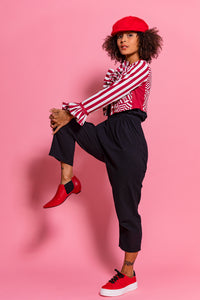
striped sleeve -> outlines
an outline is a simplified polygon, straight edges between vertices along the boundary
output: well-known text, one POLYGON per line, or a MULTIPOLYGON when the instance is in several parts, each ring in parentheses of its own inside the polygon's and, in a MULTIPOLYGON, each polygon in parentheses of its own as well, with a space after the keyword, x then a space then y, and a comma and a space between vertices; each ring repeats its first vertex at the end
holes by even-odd
POLYGON ((121 76, 121 78, 116 81, 106 88, 98 92, 92 96, 84 100, 80 103, 63 103, 63 109, 67 109, 76 119, 79 124, 83 125, 86 119, 88 114, 122 98, 129 94, 130 92, 140 86, 143 82, 147 81, 150 70, 148 63, 144 60, 140 60, 136 64, 121 76))

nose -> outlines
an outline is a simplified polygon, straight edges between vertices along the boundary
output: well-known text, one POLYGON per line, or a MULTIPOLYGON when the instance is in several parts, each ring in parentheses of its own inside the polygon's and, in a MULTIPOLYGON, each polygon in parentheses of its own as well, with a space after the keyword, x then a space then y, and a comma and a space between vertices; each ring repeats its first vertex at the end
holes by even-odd
POLYGON ((121 43, 125 42, 126 40, 126 35, 127 34, 123 33, 121 39, 121 43))

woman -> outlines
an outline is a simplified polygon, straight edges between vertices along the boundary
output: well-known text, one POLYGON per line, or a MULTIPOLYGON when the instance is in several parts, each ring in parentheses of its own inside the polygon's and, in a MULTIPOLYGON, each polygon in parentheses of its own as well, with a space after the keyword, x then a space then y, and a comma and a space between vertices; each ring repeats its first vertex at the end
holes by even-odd
POLYGON ((104 296, 118 296, 137 288, 136 276, 133 266, 141 246, 142 233, 140 216, 138 212, 138 205, 140 201, 142 184, 146 171, 148 152, 146 142, 141 125, 147 116, 147 105, 151 84, 151 70, 149 64, 153 58, 157 57, 162 44, 162 40, 156 28, 150 29, 145 21, 136 17, 130 16, 118 20, 113 26, 111 36, 106 37, 103 47, 111 58, 121 63, 117 70, 109 69, 104 80, 104 87, 99 92, 80 103, 63 103, 63 109, 52 109, 50 117, 54 135, 50 155, 55 157, 61 164, 61 182, 53 199, 44 206, 44 209, 62 204, 70 194, 81 192, 81 183, 73 174, 73 162, 75 141, 86 151, 98 159, 105 162, 109 178, 112 188, 114 201, 120 229, 119 247, 124 251, 124 262, 120 272, 116 270, 116 275, 101 288, 100 294, 104 296), (90 123, 86 122, 87 114, 103 107, 104 114, 108 116, 107 120, 95 126, 90 123))

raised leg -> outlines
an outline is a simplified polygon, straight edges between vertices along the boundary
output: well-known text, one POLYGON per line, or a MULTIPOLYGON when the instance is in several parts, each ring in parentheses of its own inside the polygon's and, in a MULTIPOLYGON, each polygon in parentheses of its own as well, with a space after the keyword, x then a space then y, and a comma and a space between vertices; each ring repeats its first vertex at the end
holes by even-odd
POLYGON ((61 162, 61 184, 65 185, 66 184, 71 181, 71 180, 73 176, 73 166, 70 165, 63 162, 61 162))
POLYGON ((60 129, 54 136, 51 148, 49 154, 54 157, 60 162, 61 166, 61 182, 55 195, 51 201, 44 205, 44 208, 47 208, 57 206, 64 202, 70 194, 74 193, 78 194, 81 190, 81 186, 80 182, 73 174, 73 162, 74 158, 75 142, 77 141, 80 146, 86 151, 93 156, 102 161, 104 161, 104 155, 100 144, 97 137, 96 128, 92 123, 86 123, 82 128, 73 118, 68 124, 60 129))

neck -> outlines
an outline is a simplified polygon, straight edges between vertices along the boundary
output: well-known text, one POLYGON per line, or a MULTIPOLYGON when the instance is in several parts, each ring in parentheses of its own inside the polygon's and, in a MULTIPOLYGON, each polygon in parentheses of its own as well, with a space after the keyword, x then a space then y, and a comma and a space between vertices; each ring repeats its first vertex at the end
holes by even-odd
POLYGON ((132 64, 133 63, 134 63, 140 59, 139 56, 138 52, 130 55, 126 55, 126 60, 132 64))

